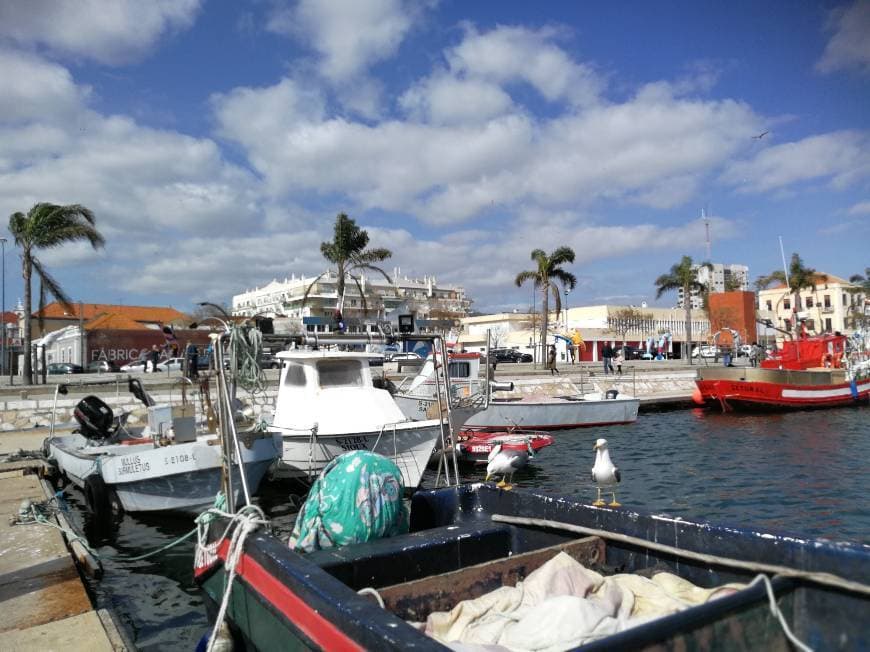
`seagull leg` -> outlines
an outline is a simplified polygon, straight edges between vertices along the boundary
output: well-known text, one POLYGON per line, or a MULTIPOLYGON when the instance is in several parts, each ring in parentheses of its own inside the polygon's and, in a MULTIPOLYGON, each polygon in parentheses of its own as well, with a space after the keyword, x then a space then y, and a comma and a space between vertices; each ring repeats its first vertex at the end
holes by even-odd
POLYGON ((608 506, 612 508, 616 508, 621 507, 620 503, 616 501, 615 492, 611 492, 612 494, 612 501, 608 506))
POLYGON ((504 475, 501 480, 498 482, 496 486, 499 488, 504 488, 506 484, 504 477, 504 475))
POLYGON ((605 506, 605 502, 601 499, 601 489, 600 487, 596 487, 598 493, 597 498, 592 504, 592 505, 597 507, 601 507, 605 506))
POLYGON ((512 474, 511 472, 509 481, 508 481, 506 485, 505 483, 504 490, 511 490, 513 487, 512 482, 513 476, 513 472, 512 474))

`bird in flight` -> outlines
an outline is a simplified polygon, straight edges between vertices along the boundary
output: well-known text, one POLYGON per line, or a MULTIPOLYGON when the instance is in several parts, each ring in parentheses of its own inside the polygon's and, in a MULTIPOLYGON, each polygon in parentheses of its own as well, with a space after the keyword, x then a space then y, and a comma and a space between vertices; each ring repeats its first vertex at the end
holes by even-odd
POLYGON ((770 132, 769 131, 765 131, 758 135, 752 136, 752 139, 760 140, 766 135, 770 132))

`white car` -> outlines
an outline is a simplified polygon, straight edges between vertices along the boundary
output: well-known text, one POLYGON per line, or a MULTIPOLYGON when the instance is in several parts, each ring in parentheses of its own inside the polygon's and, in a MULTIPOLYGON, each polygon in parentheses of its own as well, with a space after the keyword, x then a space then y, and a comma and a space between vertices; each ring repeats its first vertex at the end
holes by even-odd
POLYGON ((162 372, 173 371, 178 371, 182 370, 185 362, 184 358, 178 357, 158 362, 157 366, 157 370, 162 372))
POLYGON ((144 360, 139 360, 127 364, 120 367, 120 371, 125 372, 145 372, 146 370, 150 370, 150 361, 144 360))

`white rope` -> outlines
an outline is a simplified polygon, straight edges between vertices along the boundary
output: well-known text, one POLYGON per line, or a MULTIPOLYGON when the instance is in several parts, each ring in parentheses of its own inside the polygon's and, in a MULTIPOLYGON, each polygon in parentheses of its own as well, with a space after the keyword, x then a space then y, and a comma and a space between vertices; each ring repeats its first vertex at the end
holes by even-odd
POLYGON ((801 641, 793 634, 776 602, 775 594, 770 580, 765 574, 759 574, 748 586, 752 586, 760 582, 764 583, 770 603, 770 611, 778 620, 784 633, 793 645, 804 652, 814 652, 811 648, 801 641))
POLYGON ((239 510, 236 514, 229 514, 217 509, 209 509, 207 514, 215 514, 232 520, 229 526, 217 543, 219 545, 226 537, 227 532, 235 526, 231 538, 226 560, 224 564, 224 570, 227 576, 226 586, 217 617, 209 641, 207 652, 212 652, 218 638, 218 633, 224 620, 236 573, 237 564, 241 558, 247 536, 261 525, 268 525, 269 522, 260 508, 255 505, 247 505, 239 510))
POLYGON ((383 609, 385 609, 385 604, 382 598, 376 589, 369 587, 365 587, 357 591, 358 595, 370 595, 374 596, 379 605, 383 609))

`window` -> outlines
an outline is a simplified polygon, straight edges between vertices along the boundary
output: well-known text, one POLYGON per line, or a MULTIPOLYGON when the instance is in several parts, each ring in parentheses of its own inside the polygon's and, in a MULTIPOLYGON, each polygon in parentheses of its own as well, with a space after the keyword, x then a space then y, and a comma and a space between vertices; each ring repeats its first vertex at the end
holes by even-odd
POLYGON ((448 364, 449 376, 452 378, 470 378, 470 364, 466 362, 455 361, 448 364))
POLYGON ((772 311, 772 302, 771 300, 767 300, 766 303, 766 307, 767 311, 772 311))
POLYGON ((791 330, 792 326, 791 325, 791 321, 790 319, 786 319, 785 318, 784 323, 785 330, 791 330))
POLYGON ((319 383, 321 388, 338 387, 364 387, 361 361, 355 360, 322 360, 317 363, 317 368, 319 376, 319 383))
POLYGON ((304 366, 293 362, 286 362, 286 373, 284 383, 285 385, 294 386, 304 386, 305 384, 304 366))
POLYGON ((825 309, 826 308, 830 308, 831 306, 831 299, 830 295, 824 295, 823 297, 823 301, 825 309))
POLYGON ((813 306, 813 298, 811 297, 807 297, 806 302, 806 307, 808 308, 812 308, 813 306))
POLYGON ((789 298, 785 298, 787 299, 784 299, 783 304, 784 309, 789 310, 791 309, 791 302, 789 298))
POLYGON ((847 306, 848 304, 848 298, 846 293, 842 294, 842 304, 843 306, 847 306))
POLYGON ((830 333, 831 331, 832 333, 832 321, 830 318, 826 318, 825 321, 825 331, 830 333))

